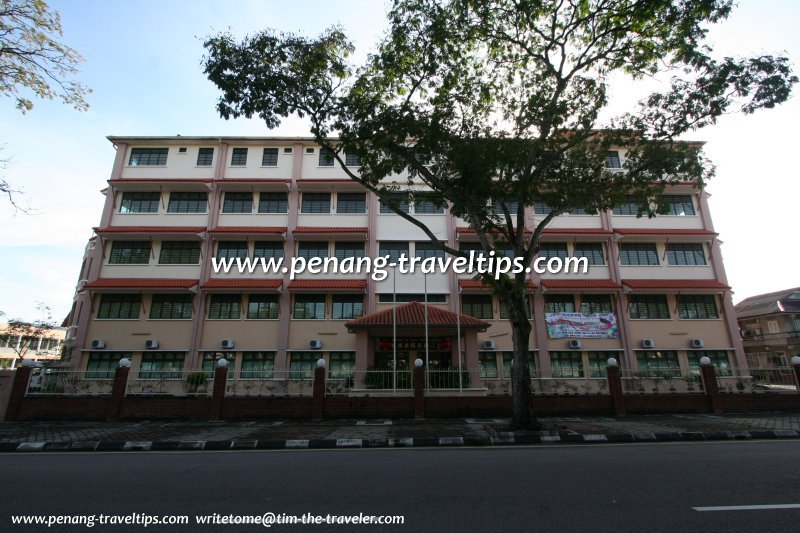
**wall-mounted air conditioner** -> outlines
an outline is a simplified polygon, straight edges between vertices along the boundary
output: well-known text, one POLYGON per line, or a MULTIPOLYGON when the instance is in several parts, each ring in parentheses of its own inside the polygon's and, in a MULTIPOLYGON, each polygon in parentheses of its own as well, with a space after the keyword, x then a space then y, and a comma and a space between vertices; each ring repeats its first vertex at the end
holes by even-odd
POLYGON ((322 341, 318 339, 313 339, 309 341, 309 347, 312 349, 318 349, 322 348, 322 341))
POLYGON ((230 350, 228 349, 233 349, 235 345, 234 340, 230 339, 222 339, 220 342, 220 348, 223 349, 230 350))
POLYGON ((145 345, 146 349, 158 349, 159 347, 159 341, 155 339, 149 339, 145 341, 145 345))
POLYGON ((91 341, 91 348, 94 349, 104 349, 106 348, 106 344, 105 340, 101 339, 95 339, 91 341))
POLYGON ((641 347, 646 349, 650 349, 655 348, 655 341, 652 339, 642 339, 641 342, 641 347))
POLYGON ((580 349, 581 347, 581 341, 576 339, 571 339, 573 340, 569 340, 569 348, 574 349, 580 349))
POLYGON ((495 350, 496 348, 496 342, 493 340, 484 340, 483 343, 483 349, 486 350, 495 350))
POLYGON ((690 342, 691 347, 696 349, 703 348, 704 346, 704 341, 701 339, 691 339, 690 342))

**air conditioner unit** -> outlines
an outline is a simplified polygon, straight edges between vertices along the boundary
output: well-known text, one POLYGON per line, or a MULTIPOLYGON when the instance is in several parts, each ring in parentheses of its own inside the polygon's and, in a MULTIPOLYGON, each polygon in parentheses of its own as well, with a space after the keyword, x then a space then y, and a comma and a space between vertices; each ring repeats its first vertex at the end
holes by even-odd
POLYGON ((91 348, 94 349, 104 349, 106 348, 106 344, 105 340, 101 339, 95 339, 91 341, 91 348))
POLYGON ((309 347, 312 349, 320 349, 322 346, 322 341, 318 339, 313 339, 309 341, 309 347))
POLYGON ((159 346, 159 341, 155 339, 150 339, 146 340, 145 345, 146 349, 157 349, 159 346))
POLYGON ((652 339, 642 339, 641 342, 641 347, 646 349, 650 349, 655 348, 655 341, 652 339))
POLYGON ((483 349, 488 350, 495 350, 496 348, 496 342, 493 340, 484 340, 483 343, 483 349))
POLYGON ((233 339, 222 339, 220 342, 220 348, 223 349, 233 349, 235 344, 233 339))
POLYGON ((704 346, 704 341, 701 339, 690 339, 690 344, 692 348, 703 348, 704 346))
POLYGON ((569 340, 569 348, 574 349, 580 349, 581 347, 581 341, 576 339, 571 339, 573 340, 569 340))

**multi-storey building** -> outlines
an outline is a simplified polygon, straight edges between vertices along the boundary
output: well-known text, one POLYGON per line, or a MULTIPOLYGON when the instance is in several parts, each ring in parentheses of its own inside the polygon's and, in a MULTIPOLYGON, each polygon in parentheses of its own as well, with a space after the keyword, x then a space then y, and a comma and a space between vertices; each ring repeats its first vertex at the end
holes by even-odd
MULTIPOLYGON (((71 317, 72 363, 79 368, 111 369, 122 356, 132 358, 132 374, 174 368, 209 368, 223 353, 233 372, 306 369, 323 356, 331 371, 391 366, 409 367, 418 356, 438 368, 467 367, 486 380, 508 376, 511 357, 511 328, 497 298, 470 274, 392 274, 379 281, 366 274, 302 274, 214 273, 211 258, 374 257, 383 255, 429 257, 441 254, 418 228, 379 204, 377 197, 350 179, 311 139, 267 137, 110 137, 117 154, 105 194, 105 207, 87 251, 71 317)), ((670 186, 664 193, 671 212, 653 219, 639 218, 633 202, 594 216, 576 211, 556 218, 545 232, 541 254, 550 257, 584 256, 590 264, 587 274, 531 274, 528 289, 533 332, 531 336, 531 366, 542 377, 602 376, 608 357, 615 357, 627 370, 696 367, 701 356, 708 356, 725 374, 746 364, 706 193, 691 183, 670 186)), ((467 250, 478 246, 474 232, 418 190, 412 202, 400 197, 399 205, 421 221, 450 246, 467 250)), ((529 230, 548 212, 549 207, 539 201, 525 213, 529 230)), ((626 154, 623 148, 608 153, 607 165, 618 168, 626 154)), ((358 158, 347 156, 347 164, 357 168, 358 158)))
POLYGON ((789 366, 792 357, 800 354, 800 288, 792 288, 786 290, 754 296, 743 300, 735 306, 749 368, 766 369, 781 368, 791 382, 789 366))
POLYGON ((66 335, 66 328, 55 327, 57 328, 39 330, 31 327, 30 334, 22 334, 17 330, 8 331, 8 326, 0 323, 0 369, 15 369, 21 359, 30 359, 44 363, 48 362, 53 363, 61 359, 63 343, 66 335))

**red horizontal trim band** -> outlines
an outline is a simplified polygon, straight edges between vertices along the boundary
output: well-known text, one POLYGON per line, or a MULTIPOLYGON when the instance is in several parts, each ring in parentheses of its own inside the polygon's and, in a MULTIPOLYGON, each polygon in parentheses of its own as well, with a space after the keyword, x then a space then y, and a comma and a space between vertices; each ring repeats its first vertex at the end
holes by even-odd
POLYGON ((368 227, 296 227, 292 232, 296 234, 354 234, 352 233, 364 234, 368 233, 368 227))
POLYGON ((548 235, 552 234, 575 235, 612 235, 612 231, 600 228, 545 228, 542 233, 548 235))
POLYGON ((219 184, 232 183, 262 183, 266 184, 273 183, 291 183, 291 179, 287 179, 283 178, 279 179, 269 178, 225 178, 221 179, 215 180, 215 183, 219 184))
POLYGON ((95 228, 95 232, 99 234, 102 233, 189 233, 196 234, 205 232, 207 228, 203 227, 171 226, 109 226, 102 228, 95 228))
POLYGON ((281 227, 251 226, 230 226, 228 227, 217 227, 209 231, 210 234, 243 234, 247 233, 262 234, 277 234, 281 235, 287 232, 287 227, 281 227))
POLYGON ((677 279, 667 280, 639 279, 633 280, 622 280, 622 284, 632 289, 664 289, 679 290, 683 289, 690 290, 698 289, 715 290, 727 290, 731 287, 716 280, 681 280, 677 279))
MULTIPOLYGON (((411 326, 424 327, 426 320, 425 305, 418 302, 410 302, 396 307, 396 314, 394 308, 384 310, 350 321, 344 324, 349 328, 380 326, 390 326, 395 324, 395 314, 397 326, 411 326)), ((427 325, 432 326, 456 327, 458 324, 462 327, 473 327, 485 329, 491 324, 470 316, 457 314, 447 310, 429 305, 427 313, 427 325)))
POLYGON ((319 179, 298 179, 297 182, 298 184, 311 183, 352 183, 356 185, 362 185, 355 180, 349 179, 325 179, 321 178, 319 179))
MULTIPOLYGON (((475 230, 473 228, 469 227, 457 227, 456 229, 456 233, 459 234, 475 234, 475 230)), ((525 234, 530 234, 534 233, 531 230, 525 229, 525 234)), ((492 233, 497 233, 497 231, 492 231, 494 232, 489 232, 492 233)))
POLYGON ((598 279, 584 279, 580 280, 570 279, 552 279, 544 280, 541 281, 542 286, 548 289, 597 289, 620 290, 622 286, 610 280, 598 279))
POLYGON ((663 236, 675 235, 713 236, 717 236, 719 234, 717 233, 705 230, 695 229, 651 229, 617 228, 613 232, 622 235, 665 235, 663 236))
POLYGON ((212 183, 214 179, 196 178, 189 178, 185 179, 177 178, 121 178, 117 179, 112 179, 108 180, 108 183, 135 183, 139 182, 144 183, 160 183, 158 182, 167 183, 212 183))
POLYGON ((133 289, 162 289, 173 288, 188 289, 200 283, 195 279, 168 279, 114 278, 101 278, 89 283, 85 287, 91 289, 102 289, 119 288, 124 289, 128 288, 133 289))
MULTIPOLYGON (((492 287, 490 285, 486 284, 480 280, 462 280, 464 279, 458 281, 460 289, 492 290, 492 287)), ((533 290, 537 287, 530 279, 526 282, 528 290, 533 290)))
POLYGON ((279 279, 211 279, 201 287, 204 289, 278 289, 281 287, 283 280, 279 279))
POLYGON ((289 283, 288 290, 316 289, 341 289, 366 290, 366 280, 354 280, 332 279, 310 279, 308 280, 294 280, 289 283))

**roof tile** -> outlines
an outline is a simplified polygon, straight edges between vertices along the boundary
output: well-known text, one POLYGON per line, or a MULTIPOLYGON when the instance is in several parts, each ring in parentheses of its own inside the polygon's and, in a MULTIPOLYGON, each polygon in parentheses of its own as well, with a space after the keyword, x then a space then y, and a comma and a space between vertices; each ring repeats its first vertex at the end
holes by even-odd
POLYGON ((197 279, 167 279, 145 278, 101 278, 86 284, 84 288, 95 289, 168 289, 173 288, 188 289, 193 287, 199 283, 197 279))
POLYGON ((366 290, 366 280, 360 279, 297 279, 289 282, 288 289, 291 290, 319 289, 362 290, 366 290))
POLYGON ((211 279, 202 286, 203 289, 279 289, 283 283, 282 279, 211 279))
POLYGON ((697 289, 706 290, 727 290, 731 287, 716 280, 698 280, 676 279, 631 279, 629 280, 622 280, 622 284, 632 289, 644 289, 693 290, 697 289))
MULTIPOLYGON (((425 326, 425 305, 418 302, 411 302, 396 307, 396 314, 394 308, 387 309, 347 322, 346 327, 355 328, 377 326, 390 326, 394 324, 395 313, 398 326, 425 326)), ((462 327, 471 327, 484 329, 490 326, 488 322, 469 316, 452 312, 438 307, 428 306, 427 321, 429 327, 454 327, 458 324, 462 327)))

